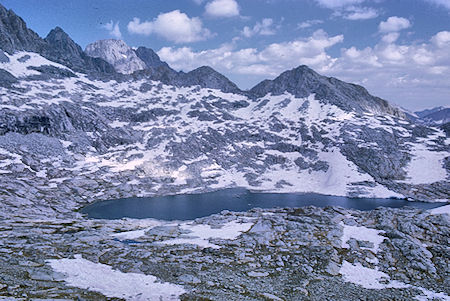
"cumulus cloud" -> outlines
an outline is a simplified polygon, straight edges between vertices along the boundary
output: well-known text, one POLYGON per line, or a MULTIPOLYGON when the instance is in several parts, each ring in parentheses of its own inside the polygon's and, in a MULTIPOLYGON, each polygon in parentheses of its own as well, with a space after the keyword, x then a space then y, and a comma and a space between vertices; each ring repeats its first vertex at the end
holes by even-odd
POLYGON ((214 0, 212 1, 207 3, 205 7, 205 11, 206 15, 213 17, 230 17, 239 16, 240 12, 239 11, 239 7, 236 1, 234 0, 214 0))
POLYGON ((276 32, 276 28, 274 28, 274 24, 273 19, 269 18, 264 18, 261 22, 257 22, 253 27, 253 28, 246 26, 243 29, 241 33, 244 36, 248 38, 253 36, 256 35, 274 35, 276 32))
POLYGON ((311 27, 318 24, 322 24, 323 22, 323 20, 313 19, 315 20, 309 20, 299 23, 298 26, 299 29, 303 29, 311 27))
POLYGON ((366 0, 316 0, 317 3, 322 6, 327 8, 334 9, 340 8, 351 5, 360 4, 364 2, 366 0))
POLYGON ((209 65, 217 69, 222 72, 227 73, 262 75, 276 75, 285 70, 304 64, 320 69, 326 68, 334 63, 334 59, 326 53, 326 49, 343 41, 343 36, 339 35, 331 37, 326 34, 323 30, 317 30, 311 37, 282 43, 274 43, 269 45, 263 49, 259 50, 255 48, 235 49, 235 45, 224 45, 218 48, 201 51, 195 51, 188 47, 177 48, 169 47, 162 48, 158 53, 162 60, 166 61, 174 68, 180 70, 188 71, 203 65, 209 65))
POLYGON ((379 26, 379 30, 381 33, 396 32, 409 28, 411 25, 410 21, 408 19, 401 17, 393 16, 391 17, 390 17, 385 21, 380 22, 379 26))
POLYGON ((448 88, 450 84, 450 78, 443 75, 450 72, 450 54, 448 50, 450 43, 450 32, 442 31, 430 38, 429 42, 423 43, 401 44, 397 43, 398 32, 393 32, 383 36, 380 42, 373 47, 358 49, 354 47, 342 49, 341 55, 329 71, 330 75, 336 76, 345 80, 363 84, 373 93, 407 107, 416 107, 431 106, 448 101, 448 88), (423 104, 425 100, 429 103, 423 104))
POLYGON ((212 36, 211 32, 208 29, 204 28, 200 19, 196 17, 190 18, 184 13, 183 13, 178 10, 160 14, 152 21, 146 21, 142 22, 138 17, 129 22, 127 27, 130 34, 134 34, 147 35, 156 34, 170 41, 177 43, 189 43, 204 40, 212 36))
POLYGON ((436 46, 440 48, 449 47, 450 45, 450 31, 442 31, 433 36, 432 41, 436 46))
POLYGON ((446 0, 424 0, 430 3, 445 7, 445 8, 450 9, 450 1, 446 0))
POLYGON ((394 43, 399 38, 400 34, 397 32, 392 32, 387 34, 382 37, 382 41, 386 43, 394 43))
POLYGON ((349 20, 364 20, 376 18, 379 14, 379 13, 376 9, 369 7, 363 7, 351 6, 345 8, 343 13, 341 13, 342 17, 349 20))
POLYGON ((111 21, 101 26, 102 28, 107 30, 111 36, 112 36, 118 39, 121 39, 122 36, 119 25, 119 22, 114 23, 112 20, 111 21))
POLYGON ((135 17, 132 21, 129 22, 127 28, 129 33, 133 34, 148 35, 152 34, 154 31, 154 22, 150 21, 141 22, 141 20, 140 19, 135 17))
POLYGON ((376 18, 379 14, 379 12, 376 8, 361 6, 367 0, 316 0, 316 3, 325 8, 331 9, 334 11, 333 16, 337 17, 341 17, 348 20, 364 20, 376 18))

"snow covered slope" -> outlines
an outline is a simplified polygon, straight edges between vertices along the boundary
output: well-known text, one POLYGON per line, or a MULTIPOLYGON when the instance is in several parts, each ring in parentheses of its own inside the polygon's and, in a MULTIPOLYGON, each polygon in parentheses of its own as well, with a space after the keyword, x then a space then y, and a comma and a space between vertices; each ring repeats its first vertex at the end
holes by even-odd
POLYGON ((288 92, 276 95, 268 94, 259 97, 229 93, 197 86, 177 87, 146 79, 108 80, 95 80, 82 73, 71 72, 67 67, 50 62, 34 53, 8 54, 9 62, 1 63, 0 67, 16 77, 17 82, 0 88, 0 188, 5 200, 1 204, 3 213, 26 205, 30 211, 37 207, 58 208, 63 211, 94 200, 138 195, 143 196, 200 191, 237 186, 258 190, 281 192, 316 192, 324 194, 369 197, 407 197, 424 200, 443 200, 449 196, 448 139, 443 131, 414 124, 399 116, 386 114, 378 115, 362 111, 346 109, 313 94, 301 98, 288 92))

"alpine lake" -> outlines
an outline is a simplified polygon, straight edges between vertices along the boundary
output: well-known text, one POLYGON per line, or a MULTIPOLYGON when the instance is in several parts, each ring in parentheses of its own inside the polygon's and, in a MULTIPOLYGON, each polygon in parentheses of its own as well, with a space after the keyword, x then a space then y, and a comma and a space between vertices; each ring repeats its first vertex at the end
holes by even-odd
POLYGON ((151 218, 161 220, 191 220, 219 213, 225 210, 236 212, 243 212, 255 208, 295 208, 309 206, 323 207, 334 206, 363 211, 373 210, 379 207, 399 208, 406 207, 412 207, 420 209, 432 209, 446 204, 444 203, 434 203, 418 202, 392 198, 387 199, 379 198, 352 198, 340 196, 333 196, 310 193, 277 193, 255 192, 242 188, 231 188, 210 192, 195 194, 183 194, 151 197, 147 198, 131 198, 102 201, 96 202, 85 207, 80 211, 90 218, 101 219, 110 219, 133 218, 138 219, 151 218))

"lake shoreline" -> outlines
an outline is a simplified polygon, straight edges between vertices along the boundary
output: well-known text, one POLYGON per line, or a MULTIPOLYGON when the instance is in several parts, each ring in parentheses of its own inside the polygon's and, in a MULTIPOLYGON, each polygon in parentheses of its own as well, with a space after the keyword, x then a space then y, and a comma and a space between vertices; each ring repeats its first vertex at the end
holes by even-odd
POLYGON ((230 188, 201 193, 168 195, 145 198, 132 198, 116 199, 94 202, 80 209, 79 213, 86 214, 89 218, 112 219, 119 219, 124 217, 141 219, 150 218, 165 220, 189 220, 214 214, 227 210, 238 212, 247 211, 253 208, 295 208, 307 206, 327 207, 332 206, 358 210, 373 210, 379 207, 393 208, 410 207, 428 209, 442 206, 448 203, 434 203, 411 201, 405 199, 391 198, 387 199, 375 198, 356 198, 308 193, 275 193, 250 190, 243 188, 230 188))

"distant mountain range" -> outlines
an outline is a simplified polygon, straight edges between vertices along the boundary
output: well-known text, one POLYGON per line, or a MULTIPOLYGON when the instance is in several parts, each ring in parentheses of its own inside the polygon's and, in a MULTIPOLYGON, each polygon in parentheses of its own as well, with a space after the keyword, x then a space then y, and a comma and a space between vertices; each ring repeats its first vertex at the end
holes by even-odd
POLYGON ((364 87, 321 75, 306 66, 301 66, 285 72, 273 80, 266 80, 247 91, 242 91, 227 78, 210 67, 204 66, 186 73, 175 71, 151 49, 143 47, 133 49, 120 40, 102 40, 88 45, 84 51, 58 26, 43 39, 26 26, 25 22, 12 11, 0 6, 0 128, 0 193, 6 197, 0 214, 21 210, 29 215, 57 215, 98 199, 194 192, 237 186, 266 191, 312 192, 357 197, 398 197, 429 201, 446 199, 450 193, 449 180, 450 162, 448 140, 448 126, 431 127, 416 120, 448 120, 448 109, 411 115, 380 98, 370 95, 364 87), (24 200, 32 200, 32 206, 25 206, 24 200))
POLYGON ((426 124, 433 125, 442 125, 450 122, 450 107, 445 107, 439 106, 441 107, 435 107, 435 108, 418 111, 414 112, 419 118, 419 120, 426 124))

